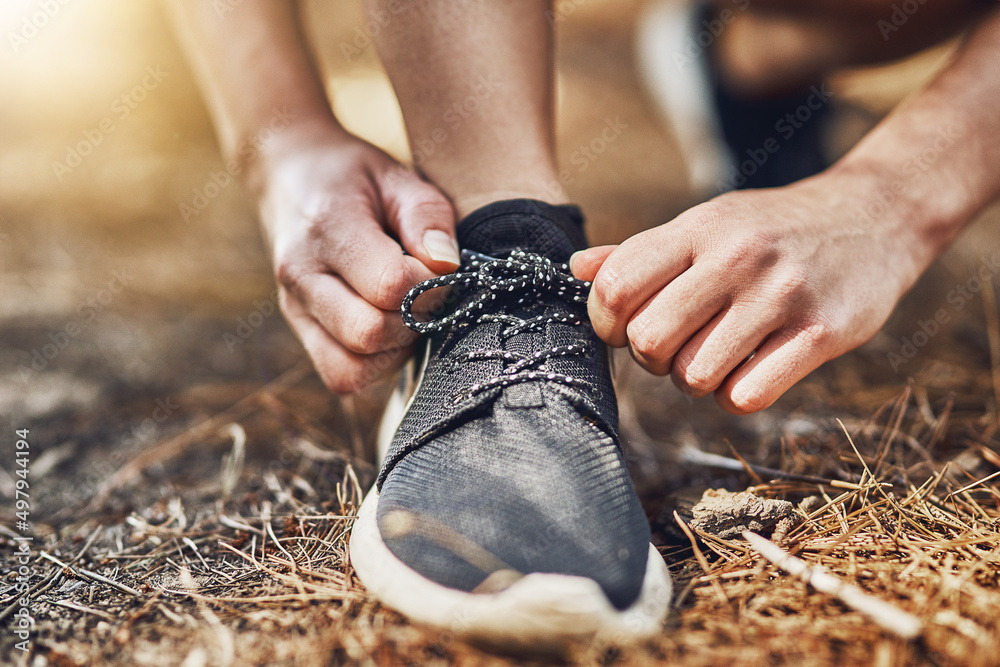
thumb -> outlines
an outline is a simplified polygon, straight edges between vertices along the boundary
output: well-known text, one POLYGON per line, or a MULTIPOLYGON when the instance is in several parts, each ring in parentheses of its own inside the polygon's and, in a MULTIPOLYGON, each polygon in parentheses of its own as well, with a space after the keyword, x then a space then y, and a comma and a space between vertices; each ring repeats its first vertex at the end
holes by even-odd
POLYGON ((405 250, 436 274, 452 273, 460 263, 459 247, 455 235, 455 214, 450 202, 437 188, 410 171, 393 172, 392 178, 384 179, 380 184, 388 229, 396 235, 405 250))
POLYGON ((574 253, 569 260, 569 266, 574 276, 579 279, 587 281, 593 281, 602 265, 608 257, 618 246, 614 245, 607 245, 594 247, 574 253))

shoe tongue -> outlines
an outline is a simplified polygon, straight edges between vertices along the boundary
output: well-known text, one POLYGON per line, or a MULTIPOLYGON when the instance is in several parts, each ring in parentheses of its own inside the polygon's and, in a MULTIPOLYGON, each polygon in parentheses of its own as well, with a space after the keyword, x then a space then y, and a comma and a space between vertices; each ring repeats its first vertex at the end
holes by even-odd
POLYGON ((502 256, 515 249, 536 253, 560 263, 565 263, 574 252, 588 247, 583 229, 583 217, 578 207, 570 205, 553 205, 534 200, 522 199, 496 202, 474 211, 459 223, 456 230, 460 247, 494 257, 502 256))

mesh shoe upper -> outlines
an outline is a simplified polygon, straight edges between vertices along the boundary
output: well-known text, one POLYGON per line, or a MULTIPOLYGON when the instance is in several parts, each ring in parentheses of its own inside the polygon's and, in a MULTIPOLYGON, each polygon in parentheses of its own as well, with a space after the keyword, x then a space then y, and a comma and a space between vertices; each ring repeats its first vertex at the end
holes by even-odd
POLYGON ((464 263, 457 273, 437 281, 453 285, 452 304, 429 323, 408 322, 430 340, 426 370, 418 390, 392 442, 377 483, 380 491, 377 520, 382 538, 393 554, 423 576, 460 591, 493 590, 527 573, 540 572, 587 576, 599 583, 614 606, 625 608, 637 598, 643 583, 650 532, 625 466, 617 438, 617 409, 605 351, 586 317, 587 284, 573 278, 561 263, 585 244, 578 209, 519 200, 488 205, 462 222, 458 229, 464 263))

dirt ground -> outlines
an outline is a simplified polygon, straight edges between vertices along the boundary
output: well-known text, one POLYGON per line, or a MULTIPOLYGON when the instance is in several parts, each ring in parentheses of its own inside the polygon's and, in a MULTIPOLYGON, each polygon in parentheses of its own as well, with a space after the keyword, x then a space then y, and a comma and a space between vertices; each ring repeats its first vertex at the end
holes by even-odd
MULTIPOLYGON (((157 3, 93 0, 63 4, 30 35, 0 49, 0 373, 0 660, 18 665, 143 664, 504 664, 526 660, 486 653, 451 636, 418 628, 373 601, 354 577, 344 550, 353 512, 374 476, 372 435, 387 383, 343 401, 327 394, 277 310, 273 282, 252 206, 240 184, 217 176, 223 167, 203 104, 157 3), (19 575, 27 578, 35 624, 23 652, 16 634, 19 575), (31 530, 18 528, 17 484, 27 460, 31 530), (17 536, 31 535, 28 573, 19 572, 17 536), (27 429, 28 457, 15 444, 27 429)), ((999 492, 987 477, 1000 469, 996 369, 1000 342, 993 288, 1000 245, 1000 210, 993 208, 978 220, 905 298, 884 331, 864 347, 820 368, 764 412, 740 418, 723 414, 710 399, 692 400, 618 356, 624 439, 656 540, 677 579, 675 608, 660 638, 635 646, 582 647, 567 659, 586 664, 959 664, 991 664, 1000 649, 999 492), (741 491, 753 485, 760 496, 820 500, 821 509, 782 542, 787 549, 922 619, 918 638, 902 639, 831 597, 765 564, 744 542, 699 534, 695 548, 672 517, 710 487, 741 491), (847 487, 711 467, 690 458, 698 450, 789 473, 849 482, 847 487), (913 354, 893 363, 910 342, 913 354)), ((626 124, 622 134, 568 186, 588 215, 592 242, 611 243, 670 218, 694 203, 675 144, 643 96, 633 67, 631 38, 640 1, 580 0, 559 3, 560 155, 565 164, 613 118, 626 124)), ((352 130, 405 160, 407 149, 397 107, 371 46, 365 43, 359 3, 306 2, 310 29, 338 113, 352 130)), ((829 143, 836 153, 930 75, 948 52, 940 50, 889 68, 844 74, 834 82, 838 123, 829 143)), ((0 34, 21 33, 42 3, 37 0, 9 0, 0 10, 0 34)))

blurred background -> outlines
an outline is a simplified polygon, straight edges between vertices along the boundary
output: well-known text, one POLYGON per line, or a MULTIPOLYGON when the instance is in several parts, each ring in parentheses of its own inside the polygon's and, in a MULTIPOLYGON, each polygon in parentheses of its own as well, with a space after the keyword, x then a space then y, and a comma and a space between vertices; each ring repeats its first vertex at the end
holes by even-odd
MULTIPOLYGON (((274 286, 252 204, 240 183, 213 183, 212 173, 224 168, 204 105, 159 4, 150 0, 5 0, 0 6, 0 91, 0 412, 5 426, 34 429, 38 449, 56 451, 40 473, 61 472, 72 480, 46 502, 50 510, 93 491, 79 476, 101 479, 125 460, 143 448, 227 408, 304 360, 304 354, 271 303, 274 286), (199 209, 187 221, 181 205, 199 209)), ((710 399, 691 402, 674 391, 669 381, 648 377, 623 360, 623 380, 641 400, 630 413, 644 434, 634 442, 675 442, 683 436, 712 449, 727 439, 765 453, 789 418, 863 415, 898 393, 914 375, 921 385, 967 396, 972 410, 992 410, 991 386, 969 370, 989 367, 990 359, 981 301, 973 300, 903 368, 891 369, 886 355, 945 304, 947 291, 973 276, 983 255, 1000 249, 995 209, 973 226, 906 299, 888 329, 863 349, 820 370, 767 412, 741 420, 723 415, 710 399)), ((640 0, 580 0, 562 4, 558 57, 560 154, 563 161, 601 131, 607 117, 618 117, 629 126, 568 188, 589 216, 592 242, 610 243, 667 220, 694 203, 673 138, 644 97, 634 69, 632 41, 640 0)), ((305 2, 308 27, 337 114, 348 128, 405 161, 409 154, 397 104, 371 45, 348 63, 342 47, 354 44, 365 23, 359 2, 305 2)), ((333 399, 308 371, 280 406, 262 402, 259 431, 247 430, 263 461, 292 429, 307 429, 321 445, 363 450, 386 385, 346 402, 333 399)), ((843 74, 833 82, 839 120, 829 143, 840 152, 900 100, 928 80, 949 55, 946 46, 891 67, 843 74)), ((204 455, 217 475, 219 451, 190 454, 190 466, 204 455)), ((157 484, 174 484, 168 470, 153 467, 148 473, 157 484)), ((638 447, 647 462, 670 454, 638 447)), ((0 474, 0 494, 9 488, 0 474)))

